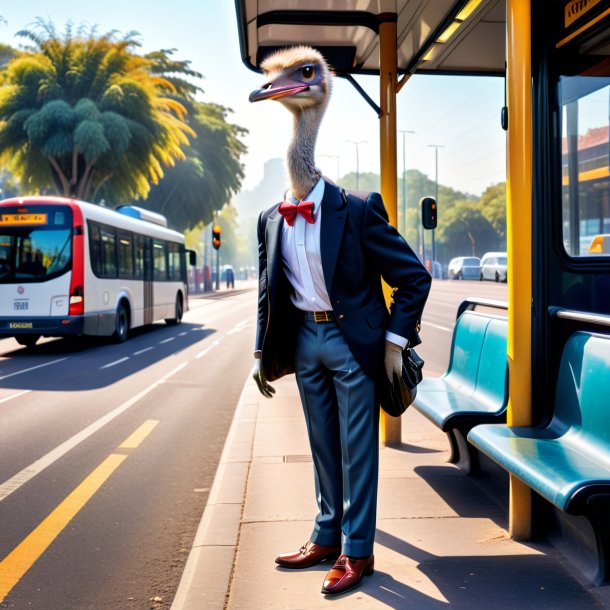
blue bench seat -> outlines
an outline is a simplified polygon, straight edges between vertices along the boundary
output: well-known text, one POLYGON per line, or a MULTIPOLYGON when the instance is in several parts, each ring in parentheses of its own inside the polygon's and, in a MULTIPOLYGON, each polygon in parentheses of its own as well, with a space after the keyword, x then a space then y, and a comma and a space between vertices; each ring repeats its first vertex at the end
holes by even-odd
MULTIPOLYGON (((595 532, 599 551, 610 560, 610 420, 610 337, 587 332, 578 331, 568 339, 562 353, 552 417, 547 425, 535 427, 515 427, 484 424, 472 428, 467 440, 509 472, 520 479, 560 511, 589 518, 595 532)), ((608 580, 609 562, 602 560, 596 579, 598 582, 608 580)))
POLYGON ((437 379, 424 379, 419 386, 413 406, 438 427, 448 434, 452 450, 451 461, 467 472, 476 467, 476 456, 470 451, 465 439, 471 427, 484 422, 505 422, 507 399, 507 319, 467 310, 457 320, 453 335, 449 368, 443 376, 437 379))

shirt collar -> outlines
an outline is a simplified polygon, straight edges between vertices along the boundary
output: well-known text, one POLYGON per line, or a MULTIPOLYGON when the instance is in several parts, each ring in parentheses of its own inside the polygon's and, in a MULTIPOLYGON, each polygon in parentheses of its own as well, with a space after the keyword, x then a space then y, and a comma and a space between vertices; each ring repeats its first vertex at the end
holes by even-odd
MULTIPOLYGON (((314 214, 316 214, 320 206, 321 202, 323 198, 325 187, 324 179, 321 177, 313 188, 303 200, 304 201, 310 201, 314 203, 314 214)), ((290 191, 287 191, 285 197, 286 201, 294 204, 298 204, 299 200, 294 197, 290 191)))

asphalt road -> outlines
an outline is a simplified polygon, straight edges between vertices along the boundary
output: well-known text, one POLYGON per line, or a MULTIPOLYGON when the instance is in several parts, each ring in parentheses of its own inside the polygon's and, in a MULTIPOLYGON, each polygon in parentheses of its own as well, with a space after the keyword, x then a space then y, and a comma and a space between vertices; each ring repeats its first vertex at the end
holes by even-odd
MULTIPOLYGON (((90 339, 47 339, 29 351, 10 339, 0 340, 0 608, 44 610, 120 610, 169 608, 206 501, 238 398, 252 363, 256 296, 252 287, 244 291, 221 292, 210 298, 191 298, 191 308, 178 328, 158 324, 137 331, 122 345, 90 339)), ((506 286, 491 283, 435 281, 422 323, 422 346, 417 351, 425 358, 427 375, 440 374, 446 367, 456 308, 467 295, 506 300, 506 286)))
POLYGON ((251 366, 254 335, 255 292, 220 293, 211 299, 194 299, 182 325, 170 328, 161 323, 137 332, 122 346, 103 341, 54 339, 42 342, 33 351, 22 348, 11 339, 0 340, 0 592, 1 608, 45 610, 79 610, 169 608, 205 504, 239 395, 251 366))

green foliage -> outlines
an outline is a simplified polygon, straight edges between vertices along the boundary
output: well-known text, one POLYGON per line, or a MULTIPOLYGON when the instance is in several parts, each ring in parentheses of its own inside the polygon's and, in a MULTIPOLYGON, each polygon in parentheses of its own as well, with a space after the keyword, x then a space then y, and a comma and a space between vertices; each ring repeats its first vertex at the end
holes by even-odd
POLYGON ((499 251, 506 248, 506 185, 504 182, 488 187, 482 195, 479 201, 480 210, 483 215, 492 225, 501 240, 499 251))
POLYGON ((176 163, 175 167, 167 171, 164 179, 152 189, 144 204, 148 208, 167 216, 172 226, 182 230, 195 226, 198 222, 209 223, 212 219, 214 211, 222 209, 239 189, 243 178, 243 167, 240 160, 246 149, 240 138, 246 133, 244 129, 228 122, 227 117, 229 110, 217 104, 193 102, 188 121, 196 136, 186 151, 186 159, 176 163))
POLYGON ((46 192, 54 190, 64 195, 97 200, 103 196, 114 204, 147 195, 151 183, 156 184, 163 176, 163 169, 182 159, 190 137, 195 135, 185 121, 186 108, 175 99, 176 89, 193 90, 178 78, 164 79, 163 70, 183 70, 189 77, 198 75, 188 69, 188 62, 170 62, 170 52, 162 51, 147 58, 136 54, 138 43, 133 32, 121 37, 114 31, 99 36, 94 28, 73 28, 69 23, 61 35, 52 23, 39 19, 33 27, 17 33, 32 43, 32 47, 9 60, 0 80, 0 159, 19 177, 24 188, 46 192))

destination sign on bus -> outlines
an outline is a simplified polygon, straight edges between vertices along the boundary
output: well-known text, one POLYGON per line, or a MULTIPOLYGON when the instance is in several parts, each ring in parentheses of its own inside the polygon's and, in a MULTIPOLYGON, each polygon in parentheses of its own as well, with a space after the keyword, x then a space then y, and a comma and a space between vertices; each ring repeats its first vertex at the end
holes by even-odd
POLYGON ((37 213, 20 213, 16 214, 0 214, 0 226, 30 225, 40 225, 47 224, 47 214, 37 213))

